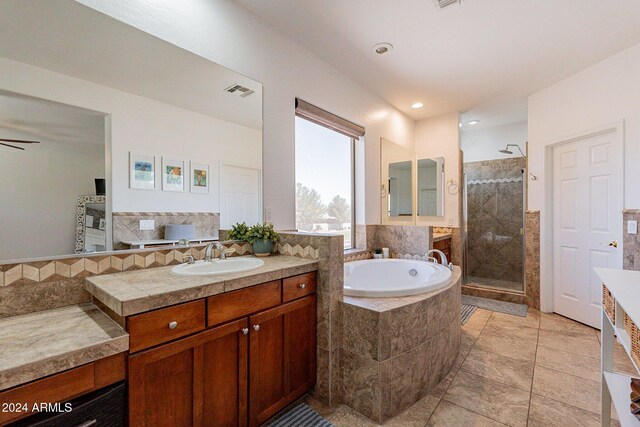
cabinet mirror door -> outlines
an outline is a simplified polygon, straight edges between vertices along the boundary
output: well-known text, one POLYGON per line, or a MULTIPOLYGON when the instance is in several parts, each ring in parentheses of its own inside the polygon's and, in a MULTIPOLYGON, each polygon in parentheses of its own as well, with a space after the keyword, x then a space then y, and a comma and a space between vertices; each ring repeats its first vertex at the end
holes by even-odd
POLYGON ((425 158, 417 160, 417 216, 434 216, 436 217, 444 215, 444 157, 438 157, 436 158, 425 158))

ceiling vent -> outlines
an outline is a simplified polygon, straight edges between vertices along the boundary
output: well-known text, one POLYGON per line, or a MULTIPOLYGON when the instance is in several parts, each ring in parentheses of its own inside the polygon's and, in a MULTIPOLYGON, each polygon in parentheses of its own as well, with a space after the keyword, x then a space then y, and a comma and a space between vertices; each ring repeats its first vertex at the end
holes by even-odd
POLYGON ((230 93, 243 98, 249 96, 254 93, 254 91, 248 88, 238 84, 235 84, 225 89, 226 92, 230 93))
POLYGON ((462 0, 435 0, 436 3, 440 9, 446 7, 455 3, 461 3, 462 0))

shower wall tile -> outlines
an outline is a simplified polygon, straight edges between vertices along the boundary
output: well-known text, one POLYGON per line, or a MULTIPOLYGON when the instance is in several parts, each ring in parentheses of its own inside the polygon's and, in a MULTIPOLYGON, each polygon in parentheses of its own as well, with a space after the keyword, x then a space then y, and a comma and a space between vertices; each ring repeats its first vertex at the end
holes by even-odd
POLYGON ((495 278, 512 282, 523 282, 523 252, 521 231, 523 227, 523 189, 521 169, 525 167, 524 159, 510 159, 465 163, 464 168, 467 178, 467 268, 468 276, 484 278, 495 278))
POLYGON ((423 257, 431 247, 432 241, 432 229, 430 226, 390 225, 366 225, 367 245, 367 250, 372 250, 377 248, 388 247, 393 258, 410 258, 423 257))

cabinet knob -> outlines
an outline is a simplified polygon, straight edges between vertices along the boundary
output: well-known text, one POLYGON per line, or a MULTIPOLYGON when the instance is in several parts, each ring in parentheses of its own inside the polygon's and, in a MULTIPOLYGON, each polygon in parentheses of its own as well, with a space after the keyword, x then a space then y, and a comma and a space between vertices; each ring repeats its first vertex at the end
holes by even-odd
POLYGON ((304 289, 306 288, 306 284, 304 283, 300 284, 299 283, 299 288, 304 289))
POLYGON ((178 324, 178 322, 176 321, 171 321, 168 325, 169 329, 171 329, 172 330, 177 328, 178 324))
POLYGON ((255 330, 256 332, 259 331, 260 327, 259 325, 253 325, 254 332, 255 330))
POLYGON ((243 334, 246 335, 249 333, 249 329, 247 328, 243 328, 242 331, 243 334))

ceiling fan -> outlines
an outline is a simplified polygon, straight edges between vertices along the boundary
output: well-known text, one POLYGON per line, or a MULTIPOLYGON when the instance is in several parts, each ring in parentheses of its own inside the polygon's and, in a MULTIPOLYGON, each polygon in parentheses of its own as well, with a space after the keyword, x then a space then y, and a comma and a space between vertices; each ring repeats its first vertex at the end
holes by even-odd
POLYGON ((41 143, 38 141, 22 140, 12 139, 8 139, 0 138, 0 145, 20 150, 25 150, 25 148, 19 146, 11 145, 14 144, 37 144, 41 143), (11 143, 12 144, 7 144, 7 143, 11 143))

